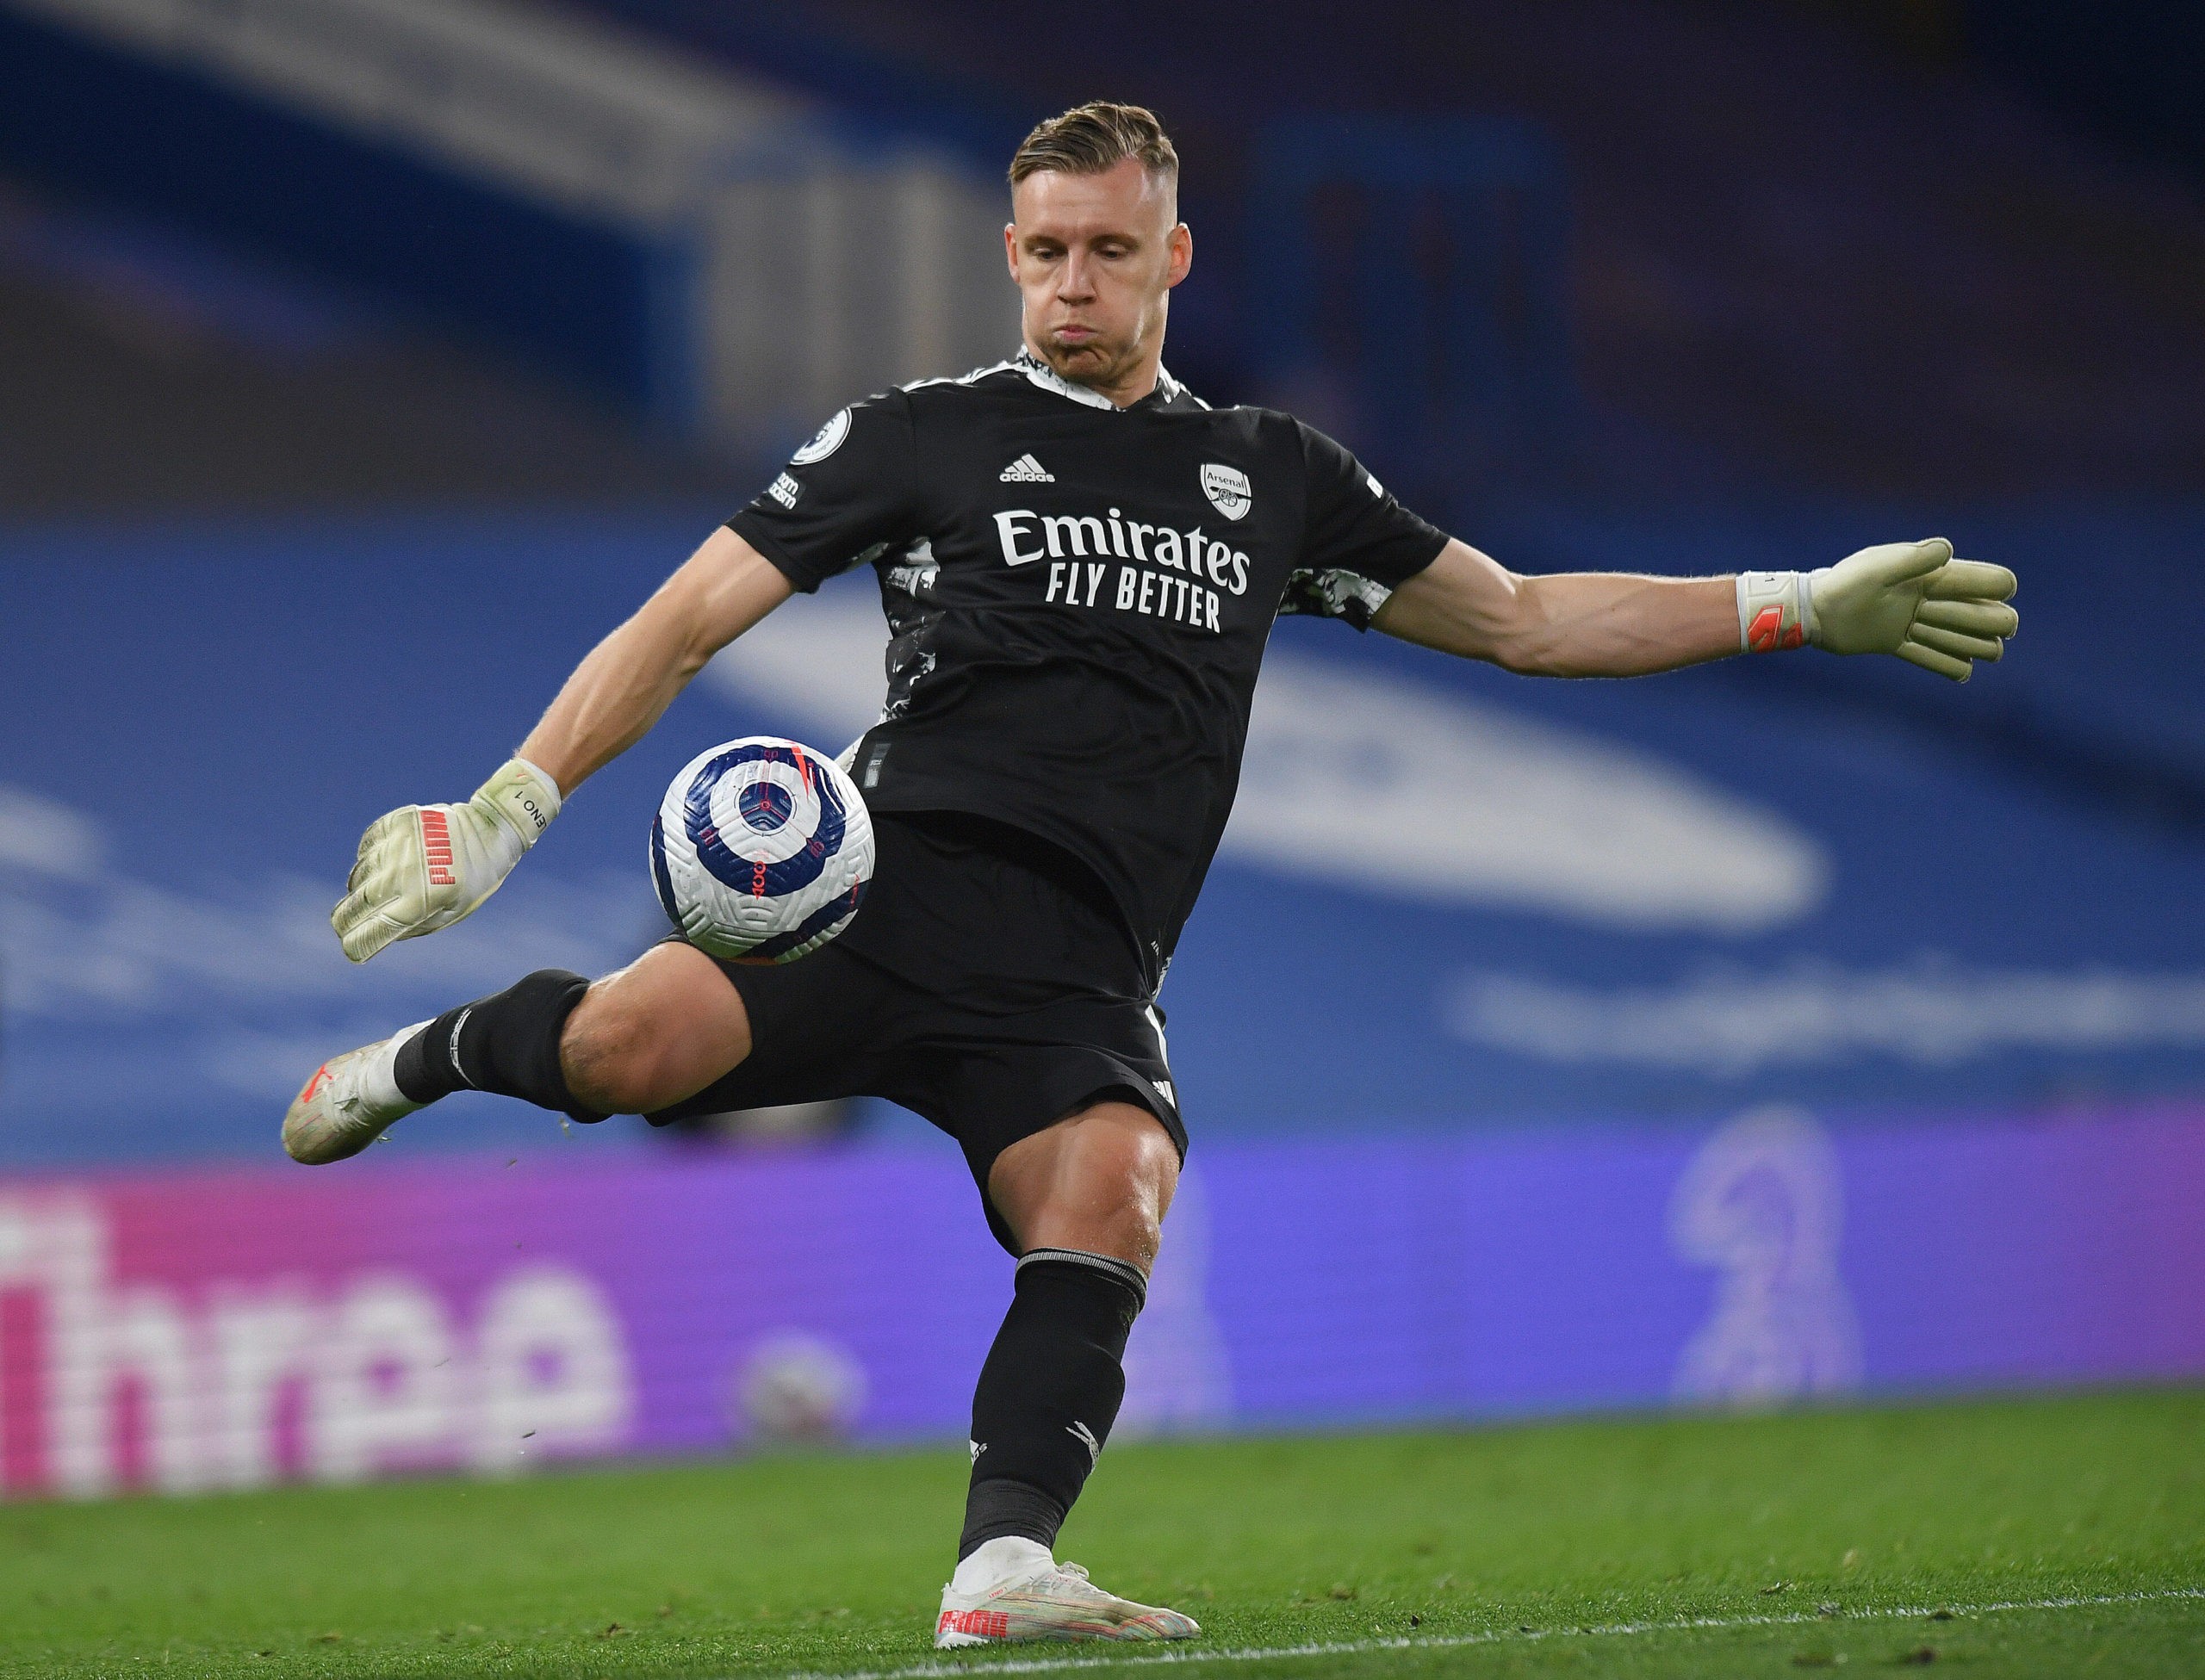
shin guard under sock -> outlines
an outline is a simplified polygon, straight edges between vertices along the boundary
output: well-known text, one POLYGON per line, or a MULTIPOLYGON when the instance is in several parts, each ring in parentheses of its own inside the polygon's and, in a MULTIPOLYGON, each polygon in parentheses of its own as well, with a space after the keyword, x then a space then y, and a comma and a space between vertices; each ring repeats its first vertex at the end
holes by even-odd
POLYGON ((958 1552, 960 1561, 989 1540, 1012 1534, 1050 1547, 1105 1443, 1124 1394, 1123 1355, 1131 1326, 1145 1301, 1146 1276, 1131 1263, 1073 1249, 1033 1250, 1018 1262, 1013 1303, 984 1365, 974 1398, 972 1443, 973 1460, 966 1522, 958 1552))
POLYGON ((462 1088, 514 1096, 587 1122, 606 1118, 577 1104, 564 1079, 559 1054, 565 1022, 588 989, 588 980, 568 970, 547 970, 531 974, 506 990, 441 1014, 398 1050, 393 1073, 401 1092, 411 1101, 427 1104, 462 1088))

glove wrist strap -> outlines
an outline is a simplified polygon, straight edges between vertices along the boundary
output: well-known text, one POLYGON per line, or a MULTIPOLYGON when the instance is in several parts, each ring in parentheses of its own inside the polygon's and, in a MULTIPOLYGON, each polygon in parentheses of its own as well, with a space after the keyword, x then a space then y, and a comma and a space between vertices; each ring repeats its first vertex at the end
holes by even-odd
POLYGON ((1806 575, 1797 572, 1741 573, 1736 581, 1741 653, 1764 653, 1797 648, 1812 638, 1813 627, 1811 588, 1806 575))
POLYGON ((562 802, 556 784, 543 772, 526 760, 514 757, 479 789, 475 797, 485 803, 519 834, 525 847, 532 846, 559 813, 562 802))

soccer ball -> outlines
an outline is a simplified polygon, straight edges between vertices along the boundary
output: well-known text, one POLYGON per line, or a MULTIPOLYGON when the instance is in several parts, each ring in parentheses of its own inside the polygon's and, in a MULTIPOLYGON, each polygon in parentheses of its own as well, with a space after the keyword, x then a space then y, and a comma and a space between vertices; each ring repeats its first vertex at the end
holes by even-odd
POLYGON ((697 756, 672 781, 652 826, 649 847, 653 880, 666 914, 689 941, 715 958, 748 963, 783 963, 806 955, 835 937, 855 914, 874 868, 875 846, 869 814, 855 786, 836 763, 795 741, 762 735, 726 742, 697 756))
POLYGON ((769 1337, 753 1350, 736 1379, 730 1420, 736 1435, 763 1444, 821 1443, 840 1440, 848 1433, 864 1408, 868 1386, 864 1368, 847 1349, 833 1342, 799 1331, 769 1337))

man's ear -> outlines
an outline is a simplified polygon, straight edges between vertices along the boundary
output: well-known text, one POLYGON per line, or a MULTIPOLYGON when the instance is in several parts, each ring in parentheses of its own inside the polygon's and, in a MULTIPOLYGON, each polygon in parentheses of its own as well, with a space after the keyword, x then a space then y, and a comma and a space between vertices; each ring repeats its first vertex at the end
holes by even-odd
POLYGON ((1003 233, 1007 265, 1012 277, 1016 280, 1018 265, 1017 262, 1016 226, 1015 221, 1005 224, 1003 233))
POLYGON ((1175 225, 1168 236, 1170 256, 1166 283, 1167 288, 1176 287, 1186 278, 1190 270, 1193 254, 1192 231, 1182 221, 1175 225))

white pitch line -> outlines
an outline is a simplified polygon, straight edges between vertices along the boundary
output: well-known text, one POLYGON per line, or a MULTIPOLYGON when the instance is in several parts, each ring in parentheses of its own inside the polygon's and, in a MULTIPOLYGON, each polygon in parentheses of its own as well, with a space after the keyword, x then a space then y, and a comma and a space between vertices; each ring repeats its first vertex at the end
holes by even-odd
POLYGON ((1401 1651, 1440 1650, 1566 1638, 1635 1637, 1657 1633, 1829 1625, 1848 1621, 1928 1619, 1941 1610, 1955 1619, 2015 1612, 2110 1607, 2183 1599, 2205 1600, 2205 1588, 2183 1588, 2137 1593, 2003 1601, 1978 1604, 1841 1610, 1830 1617, 1813 1613, 1727 1617, 1702 1617, 1542 1629, 1497 1630, 1456 1635, 1411 1636, 1301 1644, 1276 1647, 1239 1647, 1208 1650, 1177 1647, 1148 1654, 1118 1654, 990 1660, 976 1651, 974 1661, 934 1660, 897 1667, 862 1671, 801 1671, 784 1674, 778 1680, 938 1680, 946 1676, 1050 1673, 1172 1664, 1232 1663, 1401 1651))

